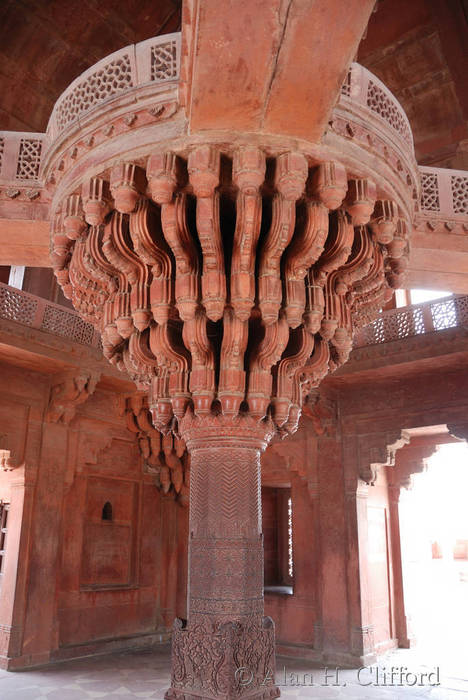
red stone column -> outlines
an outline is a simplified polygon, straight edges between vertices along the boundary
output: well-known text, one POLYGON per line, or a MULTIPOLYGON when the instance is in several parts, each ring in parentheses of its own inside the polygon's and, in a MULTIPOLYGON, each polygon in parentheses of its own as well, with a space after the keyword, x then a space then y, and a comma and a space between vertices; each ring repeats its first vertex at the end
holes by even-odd
POLYGON ((261 528, 260 456, 273 434, 270 422, 260 422, 248 417, 207 417, 200 420, 189 414, 181 421, 181 433, 191 454, 189 552, 188 623, 177 620, 174 627, 172 655, 172 686, 166 698, 191 698, 276 697, 280 693, 274 685, 274 625, 270 618, 264 618, 263 583, 263 542, 261 528))
POLYGON ((24 629, 25 594, 27 575, 29 517, 33 490, 33 484, 26 483, 24 466, 9 474, 10 496, 10 509, 8 515, 6 545, 7 549, 3 574, 1 584, 0 607, 0 667, 8 668, 8 658, 20 656, 21 646, 24 629))
POLYGON ((402 648, 411 648, 415 644, 415 639, 411 631, 411 625, 409 616, 406 613, 404 590, 400 524, 399 509, 399 505, 401 486, 398 484, 388 486, 389 504, 389 514, 391 537, 393 576, 395 633, 398 641, 398 646, 402 648))

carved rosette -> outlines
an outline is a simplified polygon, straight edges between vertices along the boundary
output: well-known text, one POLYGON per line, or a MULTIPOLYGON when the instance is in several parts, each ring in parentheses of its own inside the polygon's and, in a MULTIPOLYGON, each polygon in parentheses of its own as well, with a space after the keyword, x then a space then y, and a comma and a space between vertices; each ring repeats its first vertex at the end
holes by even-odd
POLYGON ((171 432, 189 409, 200 417, 216 413, 233 417, 247 412, 259 422, 268 415, 282 434, 296 430, 304 391, 317 386, 323 377, 347 360, 351 349, 353 327, 368 322, 382 306, 392 286, 399 283, 406 264, 408 227, 395 203, 382 195, 370 179, 348 179, 341 163, 310 163, 301 152, 266 153, 256 146, 238 146, 231 150, 213 145, 197 145, 182 152, 160 151, 134 163, 120 163, 83 183, 81 189, 68 195, 54 217, 52 240, 54 268, 59 282, 79 313, 101 331, 105 357, 133 378, 141 389, 147 390, 155 427, 164 433, 171 432))

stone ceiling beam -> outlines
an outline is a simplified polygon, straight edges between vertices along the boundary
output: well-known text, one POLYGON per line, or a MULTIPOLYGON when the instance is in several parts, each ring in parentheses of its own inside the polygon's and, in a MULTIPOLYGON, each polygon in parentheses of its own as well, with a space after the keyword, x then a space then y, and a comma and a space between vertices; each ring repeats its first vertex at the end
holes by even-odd
POLYGON ((51 267, 49 248, 50 230, 50 222, 46 220, 32 220, 0 218, 0 265, 14 265, 30 267, 51 267))
POLYGON ((308 0, 258 0, 254 3, 241 3, 230 0, 204 0, 203 4, 194 1, 185 13, 183 24, 183 48, 187 61, 187 79, 191 86, 187 99, 187 111, 192 132, 210 129, 222 129, 277 133, 318 141, 322 135, 351 61, 356 51, 374 4, 374 0, 317 0, 313 3, 308 0))

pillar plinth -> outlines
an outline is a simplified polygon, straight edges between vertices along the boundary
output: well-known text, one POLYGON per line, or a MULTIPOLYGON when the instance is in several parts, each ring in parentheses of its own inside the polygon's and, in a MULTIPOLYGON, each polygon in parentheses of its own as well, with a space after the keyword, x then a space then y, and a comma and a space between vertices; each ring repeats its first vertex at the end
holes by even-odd
POLYGON ((259 421, 245 415, 227 419, 221 415, 198 419, 189 412, 181 422, 180 428, 191 456, 189 564, 188 621, 176 620, 173 631, 172 664, 172 682, 166 698, 232 698, 236 697, 269 698, 279 696, 279 691, 274 684, 275 663, 274 652, 274 625, 271 619, 263 616, 263 542, 261 528, 260 455, 273 435, 272 421, 259 421))

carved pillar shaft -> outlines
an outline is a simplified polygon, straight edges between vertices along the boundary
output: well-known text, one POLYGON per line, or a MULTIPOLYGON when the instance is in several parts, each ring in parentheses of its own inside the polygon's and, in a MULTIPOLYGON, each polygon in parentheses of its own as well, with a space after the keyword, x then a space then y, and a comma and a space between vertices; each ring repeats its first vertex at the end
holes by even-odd
POLYGON ((241 446, 234 438, 229 446, 212 446, 194 449, 191 456, 190 542, 189 546, 190 580, 189 615, 192 620, 203 620, 205 615, 211 615, 224 619, 242 619, 249 615, 261 615, 263 611, 263 548, 261 531, 260 476, 260 452, 258 448, 241 446))
POLYGON ((415 640, 412 633, 410 617, 407 613, 405 601, 403 577, 403 567, 401 545, 400 516, 399 509, 400 492, 401 488, 400 485, 389 485, 389 515, 391 536, 393 571, 394 601, 395 633, 398 640, 398 646, 402 648, 410 648, 414 646, 415 640))
POLYGON ((172 686, 166 697, 171 698, 192 697, 220 698, 249 697, 261 698, 278 696, 279 692, 274 685, 274 627, 271 618, 263 618, 263 544, 261 526, 260 456, 271 436, 269 423, 257 423, 250 418, 231 420, 220 417, 207 424, 191 417, 182 420, 181 430, 191 456, 189 554, 188 622, 176 621, 173 637, 173 663, 172 686))

